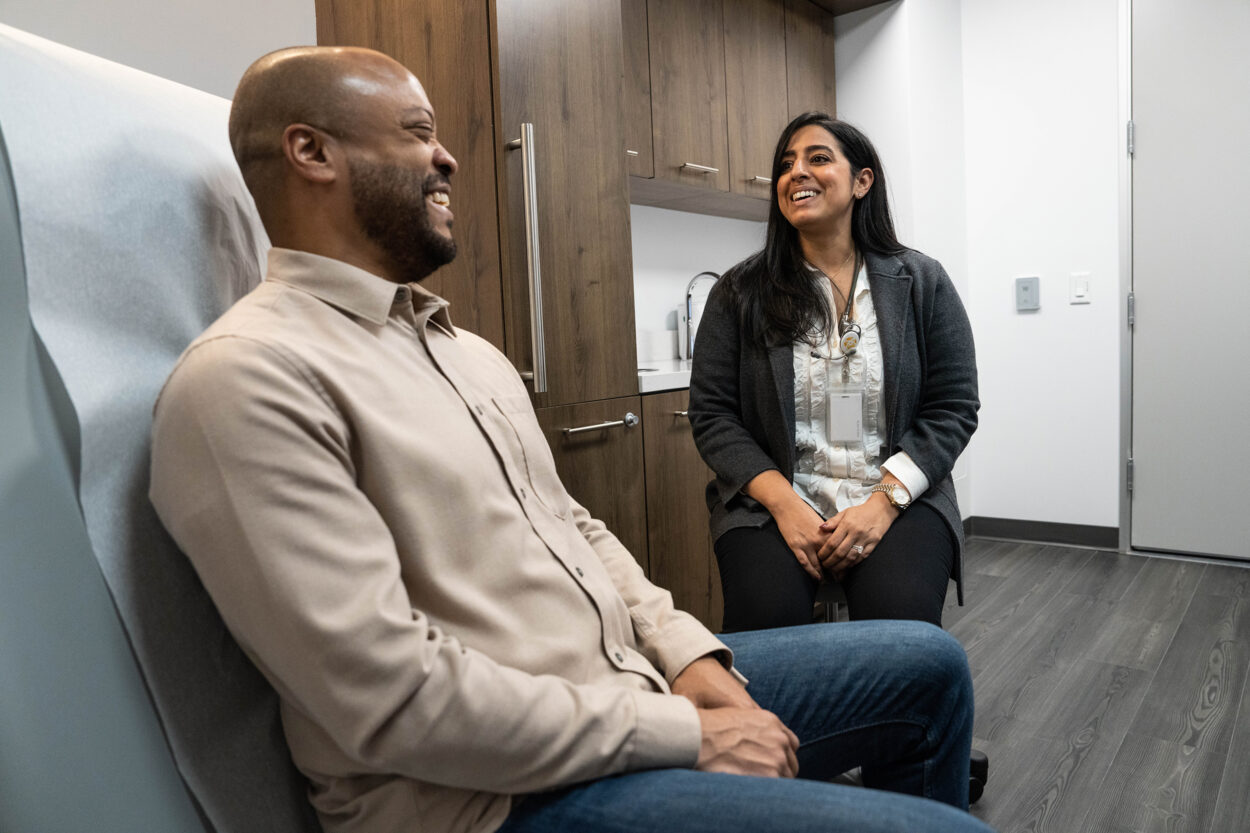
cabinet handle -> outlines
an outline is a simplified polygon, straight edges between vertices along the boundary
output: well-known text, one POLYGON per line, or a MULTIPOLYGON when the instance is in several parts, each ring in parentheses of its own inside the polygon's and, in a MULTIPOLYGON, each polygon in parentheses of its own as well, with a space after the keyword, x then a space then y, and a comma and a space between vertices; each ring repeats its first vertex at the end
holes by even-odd
POLYGON ((626 149, 625 153, 630 156, 635 157, 639 157, 639 151, 634 150, 626 149))
POLYGON ((675 416, 688 419, 688 410, 679 410, 672 412, 675 416))
POLYGON ((572 428, 567 428, 561 429, 566 436, 576 434, 607 429, 622 426, 627 428, 631 428, 638 425, 640 421, 638 417, 633 412, 627 412, 622 420, 607 421, 597 424, 572 428))
POLYGON ((509 150, 520 149, 522 156, 523 181, 531 325, 532 371, 520 373, 521 377, 533 381, 534 393, 547 393, 547 369, 546 365, 539 229, 533 123, 521 123, 521 138, 507 143, 505 147, 509 150))
POLYGON ((680 167, 683 169, 691 169, 691 170, 706 174, 715 174, 720 172, 720 168, 711 167, 688 162, 684 162, 680 167))
POLYGON ((772 178, 757 175, 748 180, 749 182, 765 184, 772 184, 772 178))

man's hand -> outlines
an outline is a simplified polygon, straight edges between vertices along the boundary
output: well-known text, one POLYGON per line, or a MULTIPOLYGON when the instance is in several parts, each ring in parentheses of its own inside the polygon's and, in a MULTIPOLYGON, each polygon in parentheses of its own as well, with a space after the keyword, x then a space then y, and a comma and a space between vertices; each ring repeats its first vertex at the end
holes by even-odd
POLYGON ((728 707, 741 708, 759 708, 744 686, 713 656, 704 656, 688 665, 672 682, 672 693, 688 698, 697 708, 708 709, 728 707))
POLYGON ((702 741, 696 768, 703 771, 770 777, 794 777, 798 770, 796 752, 799 744, 796 736, 771 712, 759 708, 747 709, 728 708, 698 709, 702 732, 702 741))

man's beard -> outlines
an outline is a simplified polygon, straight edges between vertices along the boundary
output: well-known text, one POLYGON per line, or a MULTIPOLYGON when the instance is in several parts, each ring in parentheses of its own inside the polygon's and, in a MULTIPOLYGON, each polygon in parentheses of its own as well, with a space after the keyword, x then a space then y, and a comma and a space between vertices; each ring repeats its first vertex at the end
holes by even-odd
POLYGON ((454 259, 457 249, 455 241, 435 231, 429 215, 426 193, 432 187, 447 184, 447 177, 436 172, 422 178, 416 172, 398 165, 355 161, 348 164, 355 213, 366 236, 383 249, 398 271, 397 278, 404 282, 417 282, 454 259))

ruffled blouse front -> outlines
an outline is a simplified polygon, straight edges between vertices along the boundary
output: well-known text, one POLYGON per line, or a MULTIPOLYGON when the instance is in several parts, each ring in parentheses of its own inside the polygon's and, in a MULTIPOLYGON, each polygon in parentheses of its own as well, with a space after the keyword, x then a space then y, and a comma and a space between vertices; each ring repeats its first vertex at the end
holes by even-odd
MULTIPOLYGON (((853 320, 862 330, 858 348, 850 357, 843 357, 837 346, 838 332, 812 334, 809 339, 796 342, 793 348, 795 391, 796 458, 794 490, 826 518, 848 507, 861 504, 869 498, 871 487, 881 481, 884 421, 881 414, 884 368, 877 320, 865 267, 861 267, 856 283, 853 320), (863 389, 863 442, 829 442, 826 422, 830 388, 850 386, 863 389)), ((821 271, 812 269, 812 278, 826 297, 830 309, 836 309, 830 281, 821 271)))

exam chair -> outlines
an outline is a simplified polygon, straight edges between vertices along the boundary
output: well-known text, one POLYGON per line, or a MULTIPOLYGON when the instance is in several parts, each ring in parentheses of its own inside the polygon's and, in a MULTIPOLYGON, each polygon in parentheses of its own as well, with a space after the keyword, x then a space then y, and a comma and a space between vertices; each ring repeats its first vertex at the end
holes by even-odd
POLYGON ((231 639, 189 563, 165 533, 148 501, 148 437, 152 405, 169 370, 186 344, 259 279, 267 241, 228 148, 227 101, 0 26, 0 438, 0 830, 192 833, 321 833, 281 732, 276 695, 231 639))

